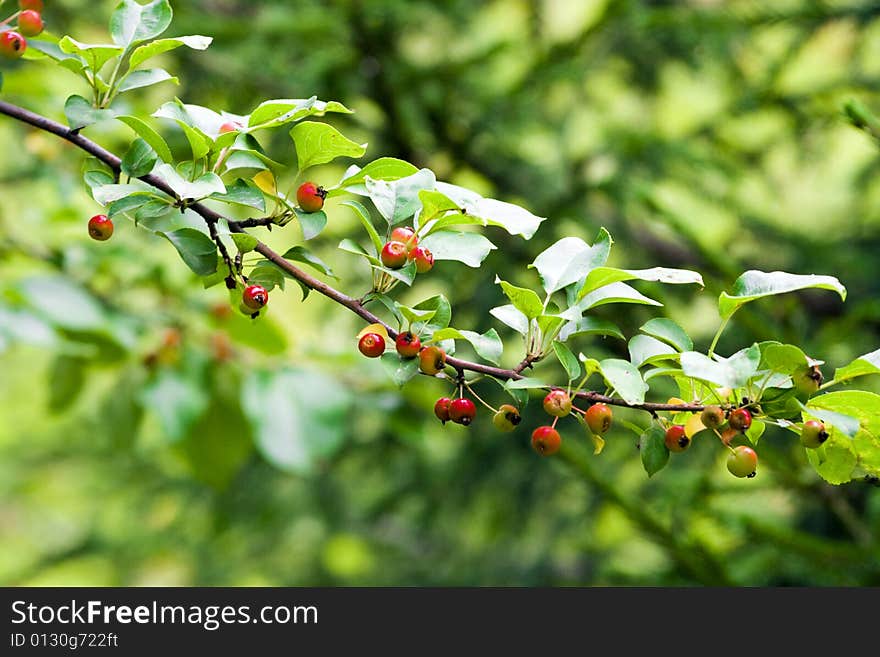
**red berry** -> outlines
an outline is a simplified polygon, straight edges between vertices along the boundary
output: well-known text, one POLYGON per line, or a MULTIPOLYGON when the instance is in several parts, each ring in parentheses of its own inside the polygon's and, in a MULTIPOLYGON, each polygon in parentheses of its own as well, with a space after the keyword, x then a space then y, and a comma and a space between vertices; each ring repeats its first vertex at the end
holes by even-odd
POLYGON ((258 310, 265 306, 268 302, 268 293, 266 289, 259 285, 250 285, 245 288, 242 297, 242 301, 245 306, 252 310, 258 310))
POLYGON ((416 269, 418 273, 425 273, 431 270, 434 264, 434 257, 429 249, 422 247, 415 247, 409 252, 408 259, 416 262, 416 269))
POLYGON ((323 208, 324 202, 327 192, 321 187, 312 182, 306 182, 299 187, 296 194, 298 203, 300 208, 307 213, 311 213, 319 211, 323 208))
POLYGON ((43 4, 42 0, 19 0, 19 7, 23 10, 33 10, 38 12, 42 12, 43 8, 43 4))
POLYGON ((44 25, 40 13, 34 10, 23 10, 18 17, 18 28, 21 34, 25 36, 35 36, 40 34, 44 30, 44 25))
POLYGON ((397 227, 392 230, 390 234, 389 241, 397 241, 405 244, 408 253, 418 245, 418 238, 413 228, 409 227, 397 227))
POLYGON ((570 413, 572 405, 570 397, 564 390, 553 390, 545 396, 543 403, 544 410, 549 414, 556 417, 564 417, 570 413))
POLYGON ((443 370, 445 366, 446 354, 442 348, 433 345, 423 348, 419 353, 419 357, 420 361, 419 366, 421 371, 430 375, 435 375, 443 370))
POLYGON ((114 225, 111 219, 105 215, 100 214, 92 217, 88 223, 88 232, 91 237, 98 241, 106 241, 112 236, 114 229, 114 225))
POLYGON ((612 421, 612 411, 608 406, 602 403, 597 403, 589 407, 585 414, 585 419, 592 432, 600 435, 606 433, 610 428, 612 421))
POLYGON ((464 398, 458 398, 451 401, 449 405, 449 417, 452 421, 466 426, 470 424, 474 418, 476 413, 476 408, 474 404, 470 399, 464 398))
POLYGON ((730 427, 738 431, 745 432, 751 426, 752 420, 751 412, 744 408, 739 408, 730 413, 728 420, 730 427))
POLYGON ((673 452, 683 452, 690 446, 691 442, 690 438, 686 434, 684 425, 673 425, 666 430, 665 435, 665 444, 668 449, 673 452))
POLYGON ((18 32, 11 30, 0 32, 0 55, 10 59, 16 59, 22 56, 27 47, 27 43, 24 37, 18 32))
POLYGON ((403 267, 407 260, 407 251, 404 243, 396 241, 389 241, 383 247, 380 256, 383 265, 391 269, 397 269, 403 267))
POLYGON ((450 420, 450 416, 449 412, 451 399, 447 397, 443 397, 438 399, 434 406, 434 412, 438 419, 440 419, 443 424, 450 420))
POLYGON ((371 358, 379 357, 384 353, 386 344, 383 336, 377 333, 365 333, 360 339, 358 345, 360 352, 364 355, 371 358))
POLYGON ((418 336, 409 331, 400 332, 395 341, 396 350, 403 358, 413 358, 418 355, 421 348, 421 343, 418 336))
POLYGON ((822 422, 814 420, 809 420, 804 423, 800 437, 801 444, 806 448, 815 449, 822 445, 828 439, 829 435, 822 422))
POLYGON ((729 455, 727 459, 727 468, 731 474, 739 478, 755 476, 757 463, 757 454, 752 448, 745 446, 737 446, 729 455))
POLYGON ((539 454, 543 456, 549 456, 557 452, 561 444, 561 436, 552 426, 540 426, 533 431, 531 438, 531 443, 534 450, 539 454))

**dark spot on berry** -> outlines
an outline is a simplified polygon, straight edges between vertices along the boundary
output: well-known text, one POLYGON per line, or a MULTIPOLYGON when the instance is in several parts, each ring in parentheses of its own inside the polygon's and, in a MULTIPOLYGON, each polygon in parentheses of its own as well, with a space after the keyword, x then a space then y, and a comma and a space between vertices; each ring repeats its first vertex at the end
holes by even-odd
POLYGON ((749 478, 754 478, 756 475, 756 471, 754 471, 748 475, 746 476, 749 478))
POLYGON ((689 444, 690 440, 688 437, 684 436, 678 440, 678 445, 683 448, 687 446, 689 444))
POLYGON ((509 412, 506 414, 506 418, 512 425, 516 426, 520 424, 522 417, 517 413, 509 412))
POLYGON ((818 439, 820 444, 824 443, 829 437, 829 433, 826 431, 821 431, 819 434, 818 439))

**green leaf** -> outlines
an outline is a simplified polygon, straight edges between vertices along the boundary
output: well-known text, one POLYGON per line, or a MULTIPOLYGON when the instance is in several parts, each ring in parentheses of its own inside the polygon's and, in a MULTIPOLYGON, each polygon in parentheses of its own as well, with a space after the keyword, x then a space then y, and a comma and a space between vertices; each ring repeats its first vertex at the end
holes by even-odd
POLYGON ((529 325, 529 318, 515 307, 513 304, 506 305, 493 308, 489 311, 491 315, 506 325, 524 336, 528 335, 529 325))
POLYGON ((364 186, 367 177, 376 180, 390 181, 407 177, 418 172, 418 168, 407 162, 396 158, 384 157, 373 161, 361 168, 354 165, 346 171, 344 177, 336 187, 328 191, 328 196, 335 196, 348 191, 364 195, 368 195, 364 186))
POLYGON ((177 85, 179 82, 178 78, 170 75, 166 70, 157 68, 135 71, 127 75, 120 83, 118 87, 118 92, 123 93, 134 89, 148 87, 166 81, 170 81, 177 85))
POLYGON ((492 328, 483 334, 472 331, 456 329, 452 327, 433 332, 432 341, 438 341, 450 339, 463 339, 469 342, 480 357, 498 366, 503 350, 503 344, 497 332, 492 328))
POLYGON ((559 334, 560 341, 566 341, 573 337, 584 335, 608 335, 623 340, 625 337, 620 328, 611 321, 592 317, 583 317, 575 321, 569 321, 562 329, 559 334))
POLYGON ((433 190, 421 190, 418 195, 422 206, 419 212, 419 220, 416 229, 427 221, 449 211, 458 210, 458 206, 450 199, 443 194, 433 190))
POLYGON ((646 297, 626 283, 618 282, 603 287, 588 294, 575 304, 560 314, 563 318, 573 321, 579 320, 584 312, 592 308, 612 303, 630 303, 657 306, 663 306, 660 302, 646 297))
POLYGON ((436 182, 435 190, 443 194, 465 210, 467 215, 481 219, 484 225, 491 225, 503 228, 510 234, 521 236, 526 240, 531 238, 545 218, 539 217, 517 205, 489 198, 484 198, 471 190, 442 182, 436 182))
POLYGON ((45 32, 43 38, 30 38, 27 40, 28 48, 23 58, 28 59, 38 53, 44 55, 55 61, 62 67, 82 77, 88 82, 88 78, 86 73, 87 65, 86 61, 78 55, 65 53, 60 49, 58 43, 45 40, 45 32))
POLYGON ((676 323, 670 319, 662 318, 656 318, 650 320, 640 327, 640 331, 645 334, 667 343, 680 352, 685 351, 689 351, 693 349, 693 343, 691 339, 684 330, 676 323))
POLYGON ((103 205, 131 196, 140 196, 146 199, 155 198, 156 194, 151 188, 144 184, 137 183, 127 184, 110 184, 97 186, 92 189, 92 196, 97 202, 103 205))
POLYGON ((163 138, 150 126, 140 119, 136 117, 128 115, 122 115, 115 118, 129 126, 136 134, 147 142, 164 162, 173 162, 173 157, 167 144, 163 138))
POLYGON ((332 277, 336 278, 330 267, 319 258, 303 246, 294 246, 281 256, 287 259, 303 263, 312 267, 322 273, 332 277))
POLYGON ((529 319, 535 318, 543 314, 543 305, 538 295, 532 290, 515 286, 507 282, 502 280, 496 276, 495 283, 500 285, 503 291, 515 308, 525 315, 529 319))
POLYGON ((505 385, 506 388, 510 390, 520 390, 542 388, 546 388, 550 387, 546 382, 530 377, 525 377, 516 380, 510 379, 505 385))
MULTIPOLYGON (((239 299, 235 300, 232 316, 224 320, 224 328, 234 343, 245 345, 267 355, 276 355, 283 354, 287 348, 287 333, 279 328, 269 317, 263 317, 259 321, 255 321, 240 313, 237 308, 239 299)), ((240 299, 240 292, 237 297, 240 299)))
POLYGON ((130 147, 123 158, 121 164, 121 169, 124 174, 133 178, 139 178, 151 172, 158 158, 157 154, 149 144, 141 138, 137 138, 130 147))
POLYGON ((210 109, 195 105, 184 104, 178 99, 164 104, 152 114, 153 117, 174 120, 183 131, 189 143, 195 160, 205 157, 211 150, 212 138, 208 135, 215 135, 219 133, 219 129, 224 121, 224 117, 210 109))
POLYGON ((880 349, 872 352, 862 355, 847 365, 835 371, 834 380, 839 383, 845 381, 861 376, 873 374, 880 374, 880 349))
POLYGON ((80 42, 68 36, 64 36, 57 44, 60 51, 67 54, 77 55, 87 62, 89 66, 94 73, 98 73, 107 61, 122 54, 123 47, 113 44, 89 44, 80 42))
POLYGON ((138 47, 133 50, 129 62, 129 68, 132 70, 136 68, 141 64, 151 58, 163 53, 177 48, 182 46, 186 46, 195 50, 206 50, 213 41, 212 37, 199 35, 189 35, 171 38, 159 39, 138 47))
POLYGON ((628 345, 630 360, 635 367, 639 368, 646 364, 653 364, 659 361, 674 359, 677 355, 676 350, 666 343, 646 335, 637 335, 631 338, 628 345))
POLYGON ((107 316, 98 301, 80 286, 61 276, 34 276, 17 282, 17 289, 37 314, 54 326, 76 331, 99 330, 105 327, 107 316))
POLYGON ((187 434, 190 428, 206 410, 209 400, 198 381, 190 377, 186 377, 174 370, 162 369, 154 380, 144 386, 139 396, 142 405, 159 420, 163 436, 173 443, 180 440, 187 434))
POLYGON ((297 208, 295 212, 301 226, 304 240, 308 240, 313 238, 319 234, 323 230, 327 223, 327 217, 323 210, 311 213, 307 213, 297 208))
POLYGON ((385 273, 408 286, 411 286, 417 274, 415 261, 410 261, 400 269, 392 269, 379 265, 372 265, 373 269, 381 271, 385 273))
POLYGON ((629 404, 639 404, 644 403, 645 395, 649 388, 642 378, 637 368, 631 362, 620 359, 605 359, 600 361, 601 373, 607 384, 612 388, 629 404))
POLYGON ((512 389, 507 387, 507 381, 498 379, 487 375, 486 379, 492 381, 500 386, 502 390, 512 398, 518 409, 523 409, 528 403, 529 395, 527 389, 512 389))
POLYGON ((773 272, 766 272, 751 270, 741 275, 734 284, 732 293, 723 292, 719 298, 719 312, 723 318, 728 318, 743 305, 748 302, 765 297, 810 288, 816 288, 836 291, 845 302, 846 296, 846 290, 836 277, 816 275, 800 275, 777 271, 773 272))
POLYGON ((230 235, 238 251, 243 254, 253 251, 256 247, 258 243, 258 239, 251 235, 243 233, 231 233, 230 235))
POLYGON ((248 283, 253 284, 260 285, 270 292, 277 287, 283 290, 285 285, 285 275, 282 269, 269 260, 261 260, 252 269, 248 277, 248 283))
POLYGON ((566 345, 559 341, 553 341, 553 348, 555 355, 566 371, 569 382, 581 376, 581 368, 579 360, 566 345))
POLYGON ((834 485, 842 484, 851 481, 859 460, 852 440, 838 432, 832 430, 827 440, 817 449, 805 449, 809 461, 819 475, 827 482, 834 485))
POLYGON ((695 378, 722 386, 736 389, 745 386, 748 382, 757 372, 761 356, 759 346, 755 344, 747 349, 742 350, 727 359, 717 356, 715 361, 701 353, 692 351, 684 352, 680 356, 681 367, 686 376, 695 378))
POLYGON ((72 95, 65 101, 64 113, 69 126, 72 130, 77 131, 83 128, 98 122, 115 118, 116 114, 115 110, 109 109, 95 109, 90 102, 81 96, 77 95, 72 95))
POLYGON ((349 157, 358 158, 364 156, 367 144, 358 144, 348 139, 332 126, 324 123, 307 121, 298 124, 291 129, 289 133, 294 142, 297 156, 299 170, 303 171, 312 166, 327 163, 339 157, 349 157))
POLYGON ((669 459, 669 451, 665 445, 665 431, 657 423, 652 423, 650 427, 640 436, 639 443, 640 454, 643 466, 649 477, 654 475, 665 467, 669 459))
POLYGON ((807 412, 817 417, 828 424, 836 427, 845 435, 849 437, 855 436, 862 425, 869 431, 880 437, 880 395, 866 391, 843 391, 819 395, 810 399, 809 404, 805 408, 807 412), (829 412, 836 415, 824 415, 829 412))
POLYGON ((140 4, 134 0, 121 0, 111 16, 110 23, 110 31, 114 43, 128 48, 136 43, 158 37, 168 28, 172 19, 172 11, 168 0, 154 0, 145 5, 140 4))
POLYGON ((404 317, 410 325, 420 322, 427 323, 433 318, 435 311, 431 309, 419 310, 414 309, 399 303, 395 301, 395 305, 400 315, 404 317))
POLYGON ((433 189, 436 182, 436 178, 433 172, 427 169, 422 169, 407 177, 389 181, 385 180, 379 180, 367 177, 364 182, 366 193, 373 202, 380 214, 385 218, 389 225, 397 224, 412 217, 421 206, 419 192, 433 189))
POLYGON ((419 370, 419 358, 413 358, 405 359, 393 352, 386 352, 379 358, 385 370, 397 386, 402 388, 408 381, 418 374, 419 370))
POLYGON ((279 126, 290 122, 297 121, 309 116, 323 116, 326 112, 347 113, 353 112, 337 101, 322 102, 314 96, 308 99, 276 99, 263 102, 248 116, 248 126, 251 131, 279 126))
POLYGON ((547 293, 552 293, 586 277, 589 271, 596 266, 597 254, 601 252, 601 245, 591 246, 579 238, 575 237, 565 237, 556 242, 538 255, 529 267, 537 269, 542 281, 543 288, 547 293))
POLYGON ((339 242, 338 248, 347 252, 355 254, 365 258, 375 267, 381 268, 380 260, 375 256, 370 254, 361 246, 349 238, 345 238, 339 242))
POLYGON ((333 455, 343 445, 348 429, 348 418, 353 400, 343 384, 323 372, 287 368, 279 370, 252 370, 242 387, 242 406, 255 432, 257 448, 267 461, 283 470, 305 474, 320 462, 333 455))
POLYGON ((138 195, 126 196, 115 201, 110 202, 105 209, 105 213, 111 218, 121 213, 128 213, 138 209, 153 200, 147 195, 138 195))
POLYGON ((205 234, 191 228, 184 228, 175 231, 159 233, 164 237, 169 240, 178 252, 185 263, 193 272, 200 276, 206 276, 217 270, 217 248, 213 241, 205 234))
POLYGON ((155 173, 165 181, 177 195, 181 199, 199 200, 215 194, 225 194, 227 190, 220 177, 211 172, 207 172, 192 182, 186 179, 177 172, 171 164, 163 163, 156 167, 155 173))
POLYGON ((704 287, 703 279, 699 273, 687 270, 658 267, 641 270, 626 270, 609 267, 598 267, 588 274, 577 298, 582 298, 592 292, 613 283, 632 280, 640 280, 654 282, 660 282, 668 284, 697 284, 704 287))
POLYGON ((385 243, 371 221, 370 214, 366 207, 357 201, 349 200, 341 203, 340 205, 349 207, 353 210, 367 232, 376 250, 376 254, 380 253, 385 243))
POLYGON ((797 370, 807 365, 809 360, 801 349, 793 345, 777 343, 761 344, 761 357, 760 368, 767 369, 779 373, 789 375, 793 373, 797 370))
POLYGON ((745 434, 747 438, 753 446, 757 446, 758 443, 765 430, 766 426, 764 422, 760 420, 753 420, 745 434))
POLYGON ((498 248, 481 234, 450 231, 438 231, 427 236, 420 242, 420 246, 429 249, 433 254, 435 261, 448 260, 455 260, 477 269, 491 251, 498 248))
POLYGON ((214 193, 209 198, 226 203, 230 203, 254 208, 261 211, 265 211, 265 198, 262 191, 253 184, 239 178, 232 185, 227 187, 225 194, 214 193))

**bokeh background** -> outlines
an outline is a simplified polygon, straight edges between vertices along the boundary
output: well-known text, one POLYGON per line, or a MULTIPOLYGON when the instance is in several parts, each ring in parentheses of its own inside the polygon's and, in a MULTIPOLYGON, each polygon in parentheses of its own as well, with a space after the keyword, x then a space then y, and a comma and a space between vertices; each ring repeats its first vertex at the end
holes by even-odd
MULTIPOLYGON (((439 426, 430 409, 446 388, 439 382, 414 380, 399 392, 379 365, 356 352, 357 318, 315 293, 304 302, 296 285, 273 295, 271 313, 257 324, 223 314, 224 289, 202 289, 167 244, 121 220, 110 243, 89 241, 84 221, 99 210, 81 183, 82 155, 55 138, 0 118, 0 583, 8 585, 880 585, 880 489, 860 480, 837 488, 821 482, 791 433, 769 431, 760 442, 761 471, 753 481, 728 476, 718 443, 700 442, 650 480, 642 469, 633 434, 617 424, 598 458, 575 422, 562 432, 576 452, 572 460, 539 459, 527 445, 541 408, 533 399, 520 431, 498 435, 484 412, 470 429, 439 426), (262 431, 261 417, 280 418, 273 432, 262 431)), ((699 269, 707 282, 705 291, 637 285, 666 307, 606 306, 600 311, 631 335, 654 314, 674 317, 704 349, 718 324, 715 300, 747 268, 836 275, 850 291, 846 304, 827 292, 793 294, 752 304, 739 313, 719 345, 722 355, 767 338, 791 342, 825 362, 824 373, 880 346, 880 154, 877 143, 848 124, 841 109, 850 98, 880 110, 880 4, 861 0, 703 0, 289 1, 198 0, 176 3, 172 34, 206 33, 216 40, 206 53, 175 51, 163 60, 182 82, 125 95, 128 110, 143 116, 171 98, 245 114, 267 97, 338 99, 357 112, 331 121, 356 141, 369 141, 367 160, 389 154, 435 170, 439 177, 512 202, 548 219, 529 243, 496 230, 487 234, 499 246, 478 270, 443 262, 403 300, 448 294, 457 327, 503 332, 510 366, 518 361, 516 340, 486 312, 503 302, 494 275, 534 286, 538 279, 526 266, 544 247, 569 234, 591 241, 603 225, 616 239, 611 264, 630 268, 663 266, 699 269)), ((44 62, 3 63, 3 97, 59 120, 66 95, 84 92, 77 78, 44 62)), ((335 246, 361 229, 350 209, 328 203, 329 227, 309 246, 334 268, 341 289, 359 295, 370 285, 362 263, 335 246)), ((46 20, 54 32, 101 43, 113 1, 47 0, 46 20)), ((85 134, 119 152, 133 136, 124 127, 100 123, 85 134)), ((596 358, 627 355, 624 341, 594 338, 575 346, 596 358)), ((301 240, 296 225, 264 236, 281 251, 301 240)), ((284 132, 267 146, 276 160, 296 160, 284 132)), ((309 174, 334 185, 348 161, 309 174)), ((172 146, 186 152, 181 135, 167 129, 172 146)), ((499 389, 481 388, 494 403, 504 401, 499 389)))

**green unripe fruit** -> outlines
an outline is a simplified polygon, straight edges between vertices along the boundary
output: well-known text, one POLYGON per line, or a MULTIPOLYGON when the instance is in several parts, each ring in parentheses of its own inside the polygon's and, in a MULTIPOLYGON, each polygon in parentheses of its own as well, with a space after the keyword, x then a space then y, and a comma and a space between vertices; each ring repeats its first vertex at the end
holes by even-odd
POLYGON ((549 456, 555 453, 559 450, 561 443, 561 436, 552 426, 540 426, 533 431, 531 438, 531 444, 534 450, 539 454, 543 456, 549 456))
POLYGON ((824 378, 818 365, 807 366, 805 365, 797 370, 792 376, 792 381, 798 398, 804 401, 817 392, 822 383, 824 378))
POLYGON ((605 433, 610 429, 612 422, 612 411, 608 405, 601 403, 596 403, 589 407, 585 413, 585 420, 591 431, 595 434, 601 435, 605 433))
POLYGON ((718 405, 711 405, 706 407, 705 407, 700 416, 700 419, 704 427, 711 429, 718 429, 724 422, 725 418, 723 410, 718 405))
POLYGON ((810 449, 816 449, 828 439, 829 435, 822 422, 814 420, 809 420, 804 423, 800 436, 800 441, 803 446, 810 449))
POLYGON ((543 403, 543 407, 546 412, 552 416, 557 417, 562 417, 566 416, 571 412, 572 404, 569 394, 563 390, 553 390, 545 396, 543 403))
POLYGON ((498 410, 493 417, 493 423, 498 430, 505 432, 512 432, 521 422, 521 416, 517 408, 509 404, 503 404, 498 410))
POLYGON ((727 468, 730 473, 739 478, 754 477, 756 473, 757 460, 757 454, 753 449, 747 446, 737 446, 729 455, 727 459, 727 468))

